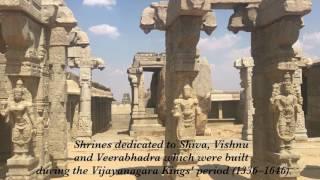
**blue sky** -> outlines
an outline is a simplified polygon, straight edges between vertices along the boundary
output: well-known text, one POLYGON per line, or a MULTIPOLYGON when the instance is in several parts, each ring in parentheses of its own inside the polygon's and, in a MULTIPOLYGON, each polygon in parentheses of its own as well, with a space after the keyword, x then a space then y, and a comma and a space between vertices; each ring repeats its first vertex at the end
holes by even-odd
MULTIPOLYGON (((164 32, 154 31, 147 35, 144 34, 139 27, 140 16, 143 9, 156 0, 130 0, 112 0, 66 0, 66 2, 73 12, 78 21, 79 26, 88 33, 91 42, 92 56, 104 58, 106 65, 106 69, 102 71, 95 70, 93 74, 95 80, 111 88, 117 100, 121 99, 123 93, 131 92, 126 72, 126 69, 131 65, 135 52, 163 52, 165 48, 164 32)), ((202 56, 206 56, 212 67, 212 74, 214 89, 227 90, 238 90, 240 87, 239 71, 232 67, 235 60, 244 56, 250 56, 250 33, 246 33, 242 32, 236 35, 233 34, 227 30, 227 24, 232 11, 222 11, 220 10, 216 12, 218 24, 218 28, 210 37, 202 33, 199 45, 202 56)), ((313 12, 305 17, 305 27, 302 31, 300 40, 296 45, 304 50, 305 55, 314 59, 320 59, 320 51, 316 49, 320 46, 320 9, 320 0, 314 0, 313 5, 313 12)), ((146 75, 146 86, 149 86, 150 74, 146 75)))

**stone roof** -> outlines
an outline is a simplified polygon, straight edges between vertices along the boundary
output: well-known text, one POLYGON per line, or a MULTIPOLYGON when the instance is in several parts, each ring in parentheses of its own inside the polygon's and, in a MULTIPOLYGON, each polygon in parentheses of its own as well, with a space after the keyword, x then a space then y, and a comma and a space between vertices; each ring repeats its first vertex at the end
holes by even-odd
POLYGON ((211 94, 211 101, 239 101, 240 99, 240 91, 225 91, 217 90, 213 90, 211 94))
MULTIPOLYGON (((71 72, 67 72, 67 91, 68 95, 80 95, 80 89, 79 80, 79 76, 71 72)), ((113 95, 110 89, 111 88, 108 88, 103 85, 96 82, 92 82, 92 97, 102 97, 109 98, 113 99, 113 95)))

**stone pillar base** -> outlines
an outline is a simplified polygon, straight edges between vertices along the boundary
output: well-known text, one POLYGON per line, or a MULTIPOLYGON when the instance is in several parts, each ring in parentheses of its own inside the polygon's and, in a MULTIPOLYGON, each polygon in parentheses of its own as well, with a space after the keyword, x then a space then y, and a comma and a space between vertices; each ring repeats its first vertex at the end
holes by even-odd
POLYGON ((36 168, 38 164, 38 160, 32 157, 27 157, 29 158, 12 158, 7 161, 8 172, 6 175, 6 180, 32 180, 37 179, 36 170, 36 168))
POLYGON ((307 132, 297 132, 295 135, 295 140, 298 141, 308 141, 308 139, 307 132))
POLYGON ((249 141, 253 141, 253 136, 251 132, 251 134, 246 131, 247 130, 242 130, 242 140, 249 141))
POLYGON ((6 176, 6 170, 7 172, 6 164, 2 163, 0 163, 0 179, 4 179, 6 176))
POLYGON ((277 153, 271 153, 268 155, 269 163, 267 167, 265 168, 269 168, 270 171, 267 171, 266 175, 264 176, 268 177, 265 179, 276 180, 284 180, 282 179, 289 180, 297 180, 297 179, 300 175, 300 168, 298 164, 298 160, 300 159, 300 155, 295 154, 291 152, 292 153, 281 153, 283 154, 277 153), (289 170, 288 174, 284 173, 286 174, 278 173, 277 170, 278 168, 289 169, 289 170), (275 173, 273 170, 270 169, 273 168, 275 169, 275 173))
MULTIPOLYGON (((49 180, 51 179, 51 175, 49 174, 37 174, 37 180, 49 180)), ((42 166, 43 168, 44 169, 52 169, 52 164, 53 163, 49 162, 42 166)), ((40 165, 36 168, 39 169, 40 169, 41 165, 40 165)), ((68 167, 64 168, 65 169, 68 167)))
POLYGON ((143 113, 139 114, 132 114, 132 120, 133 124, 131 125, 129 133, 131 134, 129 135, 133 137, 146 136, 163 136, 165 131, 165 128, 159 123, 157 114, 148 114, 143 113))

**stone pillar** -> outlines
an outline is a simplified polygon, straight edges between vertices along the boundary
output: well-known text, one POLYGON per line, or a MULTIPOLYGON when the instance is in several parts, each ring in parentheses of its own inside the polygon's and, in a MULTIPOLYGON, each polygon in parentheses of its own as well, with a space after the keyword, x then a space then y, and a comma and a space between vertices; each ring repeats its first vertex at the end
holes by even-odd
MULTIPOLYGON (((294 138, 298 141, 307 141, 308 139, 307 131, 305 123, 305 115, 304 111, 300 111, 298 114, 298 117, 296 131, 296 138, 294 138)), ((301 86, 303 82, 302 69, 300 69, 308 64, 302 61, 304 60, 301 61, 302 67, 295 71, 293 76, 293 82, 296 86, 296 91, 301 107, 303 104, 303 99, 301 90, 301 86)), ((303 59, 302 57, 301 59, 303 59)))
MULTIPOLYGON (((182 0, 180 1, 170 1, 166 8, 163 1, 159 3, 155 3, 150 7, 145 9, 141 21, 141 28, 147 33, 153 29, 166 30, 166 55, 167 59, 165 80, 166 82, 166 104, 167 110, 166 123, 166 132, 165 136, 166 142, 179 144, 180 141, 187 140, 191 142, 195 141, 196 131, 196 121, 199 116, 201 111, 195 90, 192 84, 196 77, 199 71, 199 62, 195 61, 198 58, 196 49, 200 36, 201 29, 210 34, 215 28, 214 18, 211 13, 211 4, 207 1, 196 1, 182 0), (190 116, 186 115, 190 112, 190 116)), ((196 160, 191 160, 184 162, 164 162, 164 165, 170 167, 175 170, 180 169, 198 168, 196 160)), ((172 149, 165 149, 165 155, 168 156, 175 154, 182 155, 193 153, 193 149, 187 148, 181 148, 178 144, 177 147, 172 149)), ((193 170, 191 173, 183 177, 176 175, 167 175, 167 179, 199 179, 193 170)))
POLYGON ((244 58, 237 60, 234 65, 235 67, 236 68, 240 70, 241 86, 243 90, 242 91, 241 99, 240 100, 242 105, 241 108, 241 119, 243 123, 242 136, 242 140, 252 141, 253 137, 252 138, 253 121, 253 117, 254 111, 252 95, 252 71, 254 66, 254 62, 252 58, 244 58))
POLYGON ((144 79, 144 75, 143 70, 140 75, 139 81, 138 85, 139 84, 138 88, 139 90, 138 89, 139 95, 138 94, 139 107, 139 112, 145 112, 145 96, 146 92, 145 94, 144 79))
POLYGON ((220 101, 219 103, 218 101, 218 120, 222 120, 223 118, 223 108, 222 103, 224 103, 220 101))
POLYGON ((92 70, 97 69, 104 70, 104 63, 102 59, 96 58, 91 58, 91 51, 89 45, 89 39, 86 33, 81 30, 79 27, 73 29, 70 36, 71 36, 69 44, 68 64, 71 68, 75 68, 75 67, 80 69, 80 105, 79 120, 75 123, 76 133, 75 137, 77 138, 89 140, 91 139, 93 134, 92 129, 92 124, 93 125, 91 116, 92 104, 91 100, 92 96, 91 92, 92 86, 92 70))
POLYGON ((80 138, 91 138, 92 136, 92 129, 91 108, 91 81, 92 83, 91 74, 91 62, 87 59, 82 59, 82 61, 80 67, 80 88, 81 86, 80 95, 80 108, 79 121, 78 128, 77 126, 78 132, 77 137, 80 138))
POLYGON ((261 2, 257 17, 256 27, 252 33, 252 56, 255 62, 255 66, 253 72, 253 90, 254 106, 256 110, 254 117, 253 144, 253 152, 252 167, 258 167, 260 171, 251 178, 259 180, 276 179, 296 180, 300 175, 301 170, 298 165, 298 161, 301 156, 292 151, 294 141, 295 143, 296 126, 300 119, 299 114, 303 112, 301 99, 297 93, 297 85, 293 78, 294 72, 300 69, 297 57, 292 45, 298 40, 300 30, 303 26, 302 16, 310 12, 311 8, 311 1, 275 1, 271 3, 267 0, 261 2), (269 167, 278 168, 288 170, 288 174, 277 173, 275 174, 271 173, 265 174, 264 172, 269 167))
POLYGON ((49 151, 52 157, 54 162, 57 166, 61 168, 65 168, 66 164, 67 156, 67 140, 66 135, 68 132, 66 114, 67 89, 66 88, 66 73, 67 47, 69 43, 67 40, 68 34, 68 30, 64 27, 54 27, 51 31, 49 54, 50 72, 49 96, 50 108, 49 136, 49 151))
MULTIPOLYGON (((53 161, 53 164, 59 168, 66 168, 67 154, 67 147, 68 127, 66 113, 67 92, 66 85, 66 73, 67 51, 69 33, 74 26, 76 26, 77 22, 72 13, 70 9, 65 5, 63 1, 44 1, 41 3, 45 6, 53 6, 58 8, 55 19, 48 19, 53 22, 50 25, 49 33, 50 37, 48 37, 49 45, 49 61, 48 59, 49 67, 50 78, 49 89, 49 101, 50 103, 48 133, 48 141, 49 145, 48 150, 53 161)), ((50 11, 50 8, 47 9, 50 11)))
POLYGON ((140 78, 142 73, 142 69, 136 68, 129 68, 128 71, 128 79, 129 79, 132 91, 132 114, 135 114, 139 112, 140 108, 140 99, 139 101, 140 95, 140 87, 139 82, 140 84, 140 78))

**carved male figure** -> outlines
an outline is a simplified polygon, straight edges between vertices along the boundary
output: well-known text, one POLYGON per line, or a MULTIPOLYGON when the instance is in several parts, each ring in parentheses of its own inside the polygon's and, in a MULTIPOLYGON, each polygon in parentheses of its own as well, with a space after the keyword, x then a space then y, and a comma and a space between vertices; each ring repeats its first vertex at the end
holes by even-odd
POLYGON ((279 85, 278 83, 273 86, 273 96, 271 99, 271 101, 275 115, 274 120, 276 127, 277 135, 279 136, 280 154, 290 152, 291 148, 291 144, 295 137, 295 130, 297 119, 297 115, 300 110, 299 105, 298 99, 295 94, 293 85, 292 84, 291 76, 288 72, 284 77, 285 81, 279 85))
POLYGON ((198 100, 193 94, 193 90, 190 85, 185 85, 183 91, 182 95, 177 99, 174 102, 173 116, 178 122, 177 136, 179 140, 191 138, 195 136, 196 135, 195 124, 196 120, 199 116, 201 111, 198 104, 198 100))
POLYGON ((27 89, 24 89, 22 81, 18 79, 17 87, 13 89, 13 98, 9 97, 8 102, 7 108, 1 112, 2 116, 6 117, 6 122, 12 124, 12 140, 14 149, 13 150, 14 155, 13 158, 22 158, 20 157, 26 158, 30 156, 29 151, 30 145, 33 135, 33 117, 31 111, 32 103, 26 100, 27 93, 27 89))

